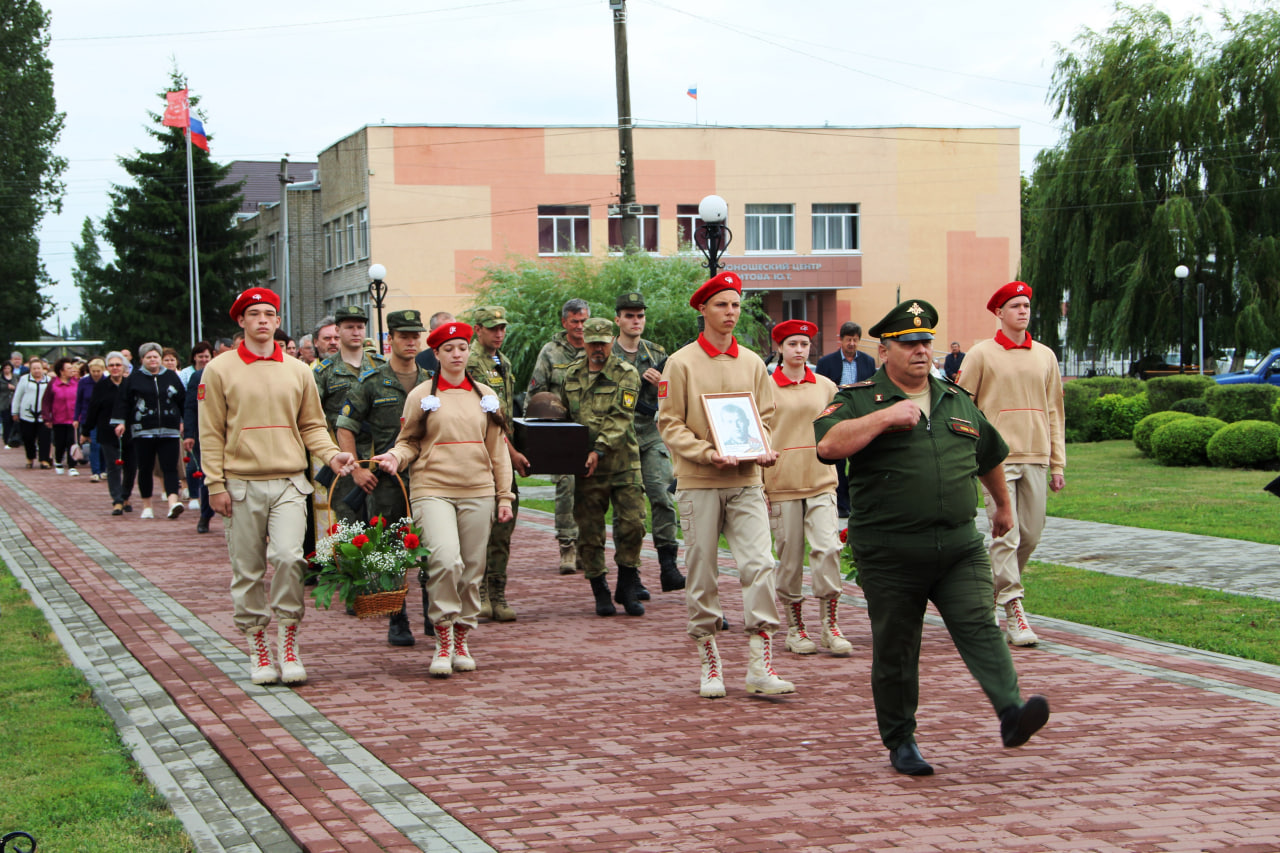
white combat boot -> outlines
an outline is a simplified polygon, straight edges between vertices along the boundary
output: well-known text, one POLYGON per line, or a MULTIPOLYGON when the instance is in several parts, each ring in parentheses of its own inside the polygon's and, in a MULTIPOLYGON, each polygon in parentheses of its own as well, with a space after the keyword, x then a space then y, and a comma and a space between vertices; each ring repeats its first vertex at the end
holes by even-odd
POLYGON ((299 625, 298 620, 282 619, 278 625, 278 659, 280 663, 281 679, 285 684, 298 684, 306 681, 307 675, 300 656, 300 645, 298 637, 299 625))
POLYGON ((279 680, 278 671, 272 663, 268 644, 265 637, 265 628, 260 626, 246 630, 245 635, 248 642, 251 659, 251 675, 252 683, 260 685, 273 684, 279 680))
POLYGON ((714 636, 707 636, 697 641, 701 662, 700 696, 704 698, 721 698, 727 696, 724 682, 721 662, 714 636))
POLYGON ((761 630, 752 634, 749 639, 749 658, 746 682, 747 693, 780 694, 794 693, 795 689, 793 684, 780 678, 773 669, 771 643, 772 638, 769 632, 761 630))
POLYGON ((437 650, 429 666, 429 675, 442 678, 450 676, 453 671, 453 657, 454 629, 452 623, 444 622, 434 625, 434 631, 437 641, 437 650))
POLYGON ((1006 635, 1009 644, 1016 646, 1035 646, 1038 642, 1038 638, 1030 626, 1022 606, 1022 600, 1018 598, 1010 601, 1005 605, 1006 617, 1006 635))
POLYGON ((843 635, 838 625, 837 615, 839 600, 836 596, 822 601, 823 619, 823 627, 821 639, 822 646, 830 650, 834 655, 843 656, 849 655, 853 649, 852 645, 843 635))
POLYGON ((807 633, 802 613, 803 601, 785 602, 788 621, 788 629, 785 644, 786 651, 798 654, 807 655, 816 653, 817 647, 807 633))
POLYGON ((452 670, 456 672, 469 672, 476 670, 476 662, 470 654, 467 643, 469 634, 472 629, 463 624, 459 623, 453 626, 452 670))

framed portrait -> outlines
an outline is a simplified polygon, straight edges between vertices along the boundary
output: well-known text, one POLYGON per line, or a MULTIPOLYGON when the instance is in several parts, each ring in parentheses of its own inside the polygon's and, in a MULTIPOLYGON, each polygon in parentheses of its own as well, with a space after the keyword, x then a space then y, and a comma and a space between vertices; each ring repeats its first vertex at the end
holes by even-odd
POLYGON ((711 429, 713 443, 718 453, 724 456, 733 456, 741 460, 752 460, 767 452, 768 446, 752 392, 733 392, 702 395, 702 400, 711 429))

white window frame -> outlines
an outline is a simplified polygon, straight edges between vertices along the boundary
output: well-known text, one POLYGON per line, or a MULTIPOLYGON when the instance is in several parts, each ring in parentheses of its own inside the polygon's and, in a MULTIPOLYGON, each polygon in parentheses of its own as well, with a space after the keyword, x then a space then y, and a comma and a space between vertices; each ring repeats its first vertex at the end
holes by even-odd
POLYGON ((346 241, 346 250, 347 264, 353 264, 357 261, 355 216, 355 212, 347 212, 342 219, 346 241))
POLYGON ((590 205, 538 205, 538 240, 539 256, 589 255, 591 251, 590 236, 590 205), (544 250, 542 239, 542 232, 549 222, 551 230, 551 251, 544 250), (567 248, 561 245, 561 227, 567 225, 569 229, 569 238, 570 244, 567 248), (586 233, 579 239, 580 229, 586 233))
POLYGON ((795 254, 795 204, 746 204, 745 209, 745 232, 746 254, 795 254))
MULTIPOLYGON (((659 254, 659 231, 660 211, 658 205, 643 205, 644 213, 636 217, 638 222, 639 238, 639 250, 650 254, 659 254), (653 244, 651 248, 646 245, 646 237, 650 237, 653 244)), ((609 236, 609 254, 620 255, 625 253, 625 248, 614 242, 614 225, 616 221, 620 238, 620 234, 622 215, 608 216, 609 236)))
POLYGON ((325 222, 322 226, 323 256, 323 270, 327 272, 333 268, 333 236, 331 227, 331 223, 325 222))
POLYGON ((279 242, 279 232, 274 232, 269 234, 267 239, 268 245, 268 278, 273 280, 277 278, 279 265, 279 254, 278 250, 279 242))
POLYGON ((367 207, 361 207, 357 209, 357 239, 358 257, 362 260, 366 260, 370 257, 369 238, 369 217, 367 207))
POLYGON ((859 223, 860 205, 856 203, 814 203, 811 208, 812 224, 812 253, 817 254, 848 254, 860 252, 859 235, 859 223), (846 246, 831 246, 832 233, 838 233, 842 243, 847 238, 850 244, 846 246), (835 208, 849 208, 846 210, 835 210, 835 208))
POLYGON ((696 249, 696 229, 703 224, 698 214, 698 204, 679 204, 677 208, 677 246, 680 251, 696 249))

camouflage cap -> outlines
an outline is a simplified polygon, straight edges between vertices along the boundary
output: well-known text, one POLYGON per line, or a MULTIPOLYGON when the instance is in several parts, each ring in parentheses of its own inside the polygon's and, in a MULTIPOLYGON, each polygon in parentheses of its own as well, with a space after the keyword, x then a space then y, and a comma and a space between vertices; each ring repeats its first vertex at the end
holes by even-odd
POLYGON ((892 340, 907 342, 933 340, 938 319, 938 312, 931 304, 923 300, 906 300, 897 305, 883 318, 868 330, 868 334, 883 341, 892 340))
POLYGON ((477 307, 473 312, 474 325, 483 327, 488 329, 508 325, 508 321, 505 309, 501 306, 490 306, 477 307))
POLYGON ((617 311, 628 309, 643 309, 646 307, 642 293, 634 291, 625 293, 619 294, 616 299, 615 305, 617 311))
POLYGON ((422 316, 420 312, 411 309, 391 313, 387 315, 386 322, 388 330, 392 332, 425 332, 426 330, 422 323, 422 316))
POLYGON ((596 342, 601 343, 611 343, 614 336, 614 324, 606 318, 589 318, 584 325, 584 343, 596 342))
POLYGON ((356 305, 342 307, 336 311, 334 315, 334 322, 340 325, 343 321, 352 320, 368 323, 368 316, 362 306, 356 305))

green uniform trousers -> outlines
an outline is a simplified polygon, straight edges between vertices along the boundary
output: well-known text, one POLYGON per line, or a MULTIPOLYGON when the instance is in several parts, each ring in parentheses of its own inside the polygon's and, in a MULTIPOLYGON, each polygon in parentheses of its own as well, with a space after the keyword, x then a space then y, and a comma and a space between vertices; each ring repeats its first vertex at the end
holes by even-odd
POLYGON ((577 564, 588 579, 606 574, 605 547, 605 515, 612 502, 615 562, 619 567, 639 568, 640 551, 645 533, 644 495, 639 480, 639 471, 628 470, 612 474, 597 474, 591 477, 579 476, 575 478, 574 515, 578 527, 577 564))
POLYGON ((651 420, 647 424, 636 418, 635 429, 639 446, 643 485, 652 513, 652 539, 655 547, 678 546, 679 530, 674 496, 668 489, 673 478, 669 453, 651 420))
POLYGON ((519 502, 518 486, 514 477, 511 488, 515 496, 512 502, 512 519, 508 522, 494 522, 491 531, 486 553, 486 566, 484 574, 486 578, 491 577, 506 578, 509 559, 511 538, 518 518, 519 502))
POLYGON ((575 475, 559 475, 552 478, 555 483, 556 489, 555 522, 557 539, 562 545, 572 542, 578 538, 579 534, 574 505, 575 483, 575 475))
POLYGON ((941 529, 915 534, 887 534, 850 530, 860 581, 866 599, 873 638, 872 689, 880 736, 889 750, 914 739, 919 693, 919 661, 923 621, 927 603, 932 601, 943 619, 961 657, 997 712, 1020 702, 1017 676, 1007 644, 992 617, 993 586, 989 557, 982 537, 972 523, 950 530, 941 529))

